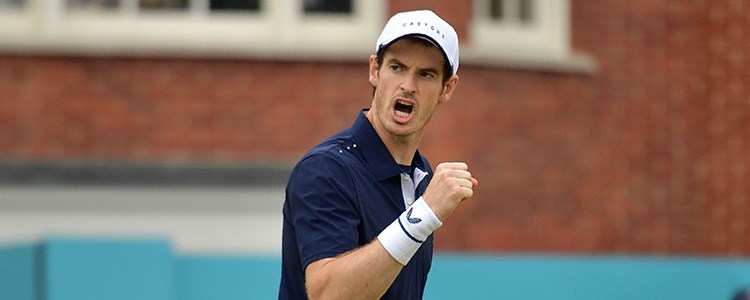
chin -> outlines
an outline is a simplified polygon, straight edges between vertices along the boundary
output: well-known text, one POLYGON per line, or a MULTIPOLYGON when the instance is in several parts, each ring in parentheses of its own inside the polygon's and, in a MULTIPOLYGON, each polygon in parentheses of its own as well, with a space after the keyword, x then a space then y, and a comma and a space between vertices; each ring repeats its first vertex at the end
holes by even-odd
POLYGON ((392 135, 394 136, 405 137, 413 135, 416 131, 410 128, 405 125, 400 124, 396 124, 396 125, 391 126, 388 128, 388 132, 392 135))

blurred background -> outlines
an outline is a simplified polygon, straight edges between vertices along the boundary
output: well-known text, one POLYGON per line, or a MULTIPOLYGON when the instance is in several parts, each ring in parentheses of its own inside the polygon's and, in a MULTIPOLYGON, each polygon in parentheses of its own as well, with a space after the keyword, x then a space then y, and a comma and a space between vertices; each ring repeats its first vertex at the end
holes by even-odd
POLYGON ((109 284, 132 283, 143 272, 163 274, 169 283, 149 290, 137 283, 129 288, 129 299, 225 299, 238 293, 220 293, 238 287, 259 298, 273 298, 278 287, 281 247, 281 207, 290 167, 313 145, 351 124, 360 109, 370 106, 367 60, 384 23, 395 11, 429 8, 454 25, 461 41, 460 83, 451 101, 437 109, 420 149, 434 165, 443 161, 466 161, 481 185, 435 235, 437 256, 426 295, 432 299, 469 297, 539 299, 731 299, 732 292, 750 285, 750 0, 473 0, 473 1, 364 1, 364 0, 0 0, 0 299, 112 299, 106 290, 91 290, 91 278, 107 278, 107 270, 122 270, 109 284), (133 249, 184 262, 177 269, 164 272, 101 267, 115 260, 107 249, 133 249), (195 290, 176 289, 174 284, 200 278, 185 274, 214 274, 195 290), (79 290, 54 287, 66 285, 54 274, 89 274, 81 277, 79 290), (468 277, 462 286, 449 273, 464 270, 468 277))

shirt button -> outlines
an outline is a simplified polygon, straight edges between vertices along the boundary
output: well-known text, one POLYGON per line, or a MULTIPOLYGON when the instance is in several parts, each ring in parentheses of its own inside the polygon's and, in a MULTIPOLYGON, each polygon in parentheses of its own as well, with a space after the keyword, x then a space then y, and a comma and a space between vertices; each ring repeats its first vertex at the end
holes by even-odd
POLYGON ((406 201, 408 205, 412 205, 414 201, 414 199, 410 197, 408 197, 407 196, 406 201))

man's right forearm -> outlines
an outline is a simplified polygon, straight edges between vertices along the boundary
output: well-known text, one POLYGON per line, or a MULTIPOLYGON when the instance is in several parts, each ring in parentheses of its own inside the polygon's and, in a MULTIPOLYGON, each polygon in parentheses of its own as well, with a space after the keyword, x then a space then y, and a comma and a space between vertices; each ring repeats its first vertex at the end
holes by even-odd
POLYGON ((404 266, 391 256, 377 239, 366 245, 333 258, 321 259, 309 264, 305 271, 307 293, 310 299, 376 299, 381 297, 391 285, 404 266))
POLYGON ((320 296, 327 299, 349 299, 361 297, 365 299, 379 298, 389 288, 404 265, 408 263, 430 234, 442 224, 421 196, 415 203, 404 212, 390 225, 383 230, 377 239, 366 245, 335 258, 321 259, 310 264, 306 270, 306 274, 308 294, 311 299, 320 296))

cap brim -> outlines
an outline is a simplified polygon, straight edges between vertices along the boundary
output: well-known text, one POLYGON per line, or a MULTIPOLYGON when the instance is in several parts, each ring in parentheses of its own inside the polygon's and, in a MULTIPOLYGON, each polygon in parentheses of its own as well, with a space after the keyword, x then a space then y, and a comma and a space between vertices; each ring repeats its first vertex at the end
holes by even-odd
POLYGON ((445 63, 451 67, 451 75, 453 75, 453 67, 449 60, 445 50, 437 43, 434 39, 427 35, 419 33, 412 33, 410 34, 403 35, 394 39, 389 42, 381 44, 378 50, 378 53, 384 49, 388 47, 398 41, 405 38, 418 38, 430 42, 434 46, 439 49, 444 59, 445 63))

